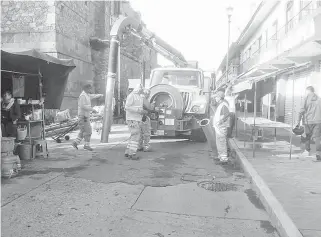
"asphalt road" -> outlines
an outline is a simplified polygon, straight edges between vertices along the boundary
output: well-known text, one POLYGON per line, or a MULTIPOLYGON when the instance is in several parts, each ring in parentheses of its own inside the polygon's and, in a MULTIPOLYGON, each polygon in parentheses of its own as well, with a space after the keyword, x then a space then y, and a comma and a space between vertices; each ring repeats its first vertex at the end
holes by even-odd
POLYGON ((4 180, 2 186, 2 236, 29 237, 39 236, 62 237, 72 236, 151 237, 175 236, 216 237, 273 237, 278 236, 263 207, 250 187, 249 181, 239 169, 233 165, 223 166, 214 164, 206 143, 193 143, 185 140, 152 140, 154 152, 142 153, 140 161, 131 161, 123 157, 124 145, 98 145, 93 153, 81 150, 77 151, 72 149, 67 145, 60 145, 51 150, 51 158, 47 160, 38 160, 26 163, 21 174, 12 180, 4 180))

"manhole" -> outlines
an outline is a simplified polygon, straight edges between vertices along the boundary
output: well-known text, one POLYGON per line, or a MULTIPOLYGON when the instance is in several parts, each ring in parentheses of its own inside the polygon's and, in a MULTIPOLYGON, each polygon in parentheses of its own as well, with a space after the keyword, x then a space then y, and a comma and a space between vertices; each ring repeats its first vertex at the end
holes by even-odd
POLYGON ((230 183, 217 182, 211 181, 202 181, 197 184, 197 185, 202 188, 211 191, 218 192, 235 191, 237 190, 237 185, 230 183))

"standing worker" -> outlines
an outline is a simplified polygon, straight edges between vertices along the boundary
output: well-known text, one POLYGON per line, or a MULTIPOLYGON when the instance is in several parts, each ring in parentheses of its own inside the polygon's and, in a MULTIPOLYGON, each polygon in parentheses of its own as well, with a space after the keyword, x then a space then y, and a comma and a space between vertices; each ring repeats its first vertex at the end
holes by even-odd
POLYGON ((321 161, 321 98, 315 94, 315 90, 312 86, 306 87, 306 97, 303 105, 300 111, 298 116, 296 128, 300 127, 301 120, 303 119, 305 137, 301 137, 301 143, 305 143, 305 152, 302 153, 302 156, 309 156, 311 149, 310 147, 311 139, 315 139, 316 149, 316 161, 321 161))
POLYGON ((143 89, 141 85, 139 85, 128 95, 125 106, 126 114, 126 121, 128 125, 131 136, 130 136, 127 147, 125 153, 125 157, 127 157, 130 159, 134 160, 138 160, 139 158, 136 153, 139 147, 139 142, 141 134, 142 125, 142 121, 143 115, 147 115, 147 111, 143 109, 143 98, 141 95, 143 91, 143 89))
MULTIPOLYGON (((137 150, 147 152, 151 151, 150 141, 151 131, 151 124, 150 119, 148 115, 143 115, 141 127, 141 132, 139 144, 139 149, 137 150)), ((149 100, 150 94, 150 90, 145 88, 142 94, 143 100, 143 108, 148 112, 152 112, 155 108, 154 104, 151 104, 149 100)))
POLYGON ((93 112, 97 112, 92 108, 91 104, 91 100, 94 99, 99 98, 104 96, 101 94, 92 94, 92 87, 89 83, 83 87, 83 90, 79 97, 78 102, 78 110, 79 124, 80 130, 77 139, 71 144, 74 148, 78 149, 78 146, 84 137, 85 142, 84 149, 89 151, 93 150, 90 145, 90 141, 92 133, 92 128, 90 122, 90 113, 93 112))
POLYGON ((2 136, 5 137, 16 137, 17 133, 17 122, 19 118, 20 120, 21 114, 20 107, 12 96, 12 94, 10 91, 6 91, 2 96, 1 109, 1 128, 2 136))
POLYGON ((238 96, 237 94, 235 95, 232 94, 232 86, 228 86, 225 92, 225 99, 228 103, 230 115, 230 119, 229 124, 227 135, 228 138, 232 138, 233 136, 233 131, 235 126, 236 118, 236 100, 238 96))
POLYGON ((229 126, 229 118, 230 116, 229 107, 228 103, 224 99, 224 92, 220 91, 218 91, 215 96, 215 100, 218 105, 215 112, 213 120, 213 126, 215 130, 216 136, 216 144, 220 162, 225 163, 229 162, 228 161, 228 157, 227 138, 227 130, 229 126))

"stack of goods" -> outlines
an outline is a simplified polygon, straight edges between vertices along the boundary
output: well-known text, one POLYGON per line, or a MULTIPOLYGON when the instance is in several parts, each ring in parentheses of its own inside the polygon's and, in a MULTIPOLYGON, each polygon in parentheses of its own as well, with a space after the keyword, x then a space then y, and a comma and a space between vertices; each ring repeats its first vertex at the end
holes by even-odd
POLYGON ((18 173, 21 169, 21 165, 20 160, 18 156, 14 155, 15 143, 15 138, 11 137, 2 137, 1 140, 1 173, 2 177, 6 178, 10 178, 17 175, 18 173))

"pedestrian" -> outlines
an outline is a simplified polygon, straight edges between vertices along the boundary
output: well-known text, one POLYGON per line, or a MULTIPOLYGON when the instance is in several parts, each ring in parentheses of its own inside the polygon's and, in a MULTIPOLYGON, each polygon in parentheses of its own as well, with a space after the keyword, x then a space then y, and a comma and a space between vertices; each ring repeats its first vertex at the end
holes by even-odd
MULTIPOLYGON (((143 115, 141 126, 141 132, 139 144, 139 149, 137 150, 147 152, 151 151, 150 141, 151 133, 151 124, 150 117, 147 115, 143 115)), ((145 88, 142 94, 143 100, 143 108, 148 112, 152 112, 155 108, 154 104, 151 104, 149 100, 150 94, 150 90, 145 88)))
POLYGON ((314 87, 310 86, 306 88, 306 96, 303 104, 298 116, 297 123, 296 127, 300 127, 301 119, 304 127, 305 138, 303 135, 301 138, 301 143, 305 143, 305 151, 300 155, 303 157, 309 156, 311 151, 310 145, 312 140, 314 139, 316 146, 316 160, 321 162, 321 99, 315 92, 314 87))
POLYGON ((229 119, 230 115, 228 102, 224 99, 225 95, 223 91, 218 91, 214 97, 217 104, 217 107, 214 114, 213 121, 213 126, 215 130, 216 138, 216 144, 220 162, 225 163, 229 162, 228 161, 227 130, 229 126, 229 119))
POLYGON ((134 160, 138 160, 139 158, 137 155, 137 151, 139 147, 139 140, 140 140, 142 125, 141 127, 143 115, 147 115, 147 111, 143 109, 143 97, 141 96, 143 89, 141 85, 139 85, 128 95, 125 106, 126 114, 126 120, 131 135, 130 136, 127 147, 125 153, 125 157, 127 157, 130 159, 134 160))
POLYGON ((79 97, 78 102, 78 112, 79 126, 80 130, 78 136, 74 142, 72 142, 72 146, 78 150, 78 146, 81 142, 83 138, 85 141, 84 149, 89 151, 93 150, 90 145, 90 141, 92 133, 92 128, 90 122, 90 113, 93 112, 97 112, 92 108, 91 104, 91 100, 94 99, 99 98, 104 96, 101 94, 92 94, 92 87, 90 84, 86 84, 83 88, 83 90, 79 97))
POLYGON ((238 94, 234 95, 232 93, 232 86, 228 86, 225 92, 225 100, 228 102, 230 115, 230 119, 227 136, 228 138, 232 138, 233 136, 233 131, 235 126, 236 116, 236 100, 238 96, 238 94))
POLYGON ((2 96, 1 109, 1 128, 2 136, 5 137, 16 137, 17 133, 17 122, 20 117, 21 117, 21 113, 19 105, 17 104, 10 91, 5 91, 2 96))

